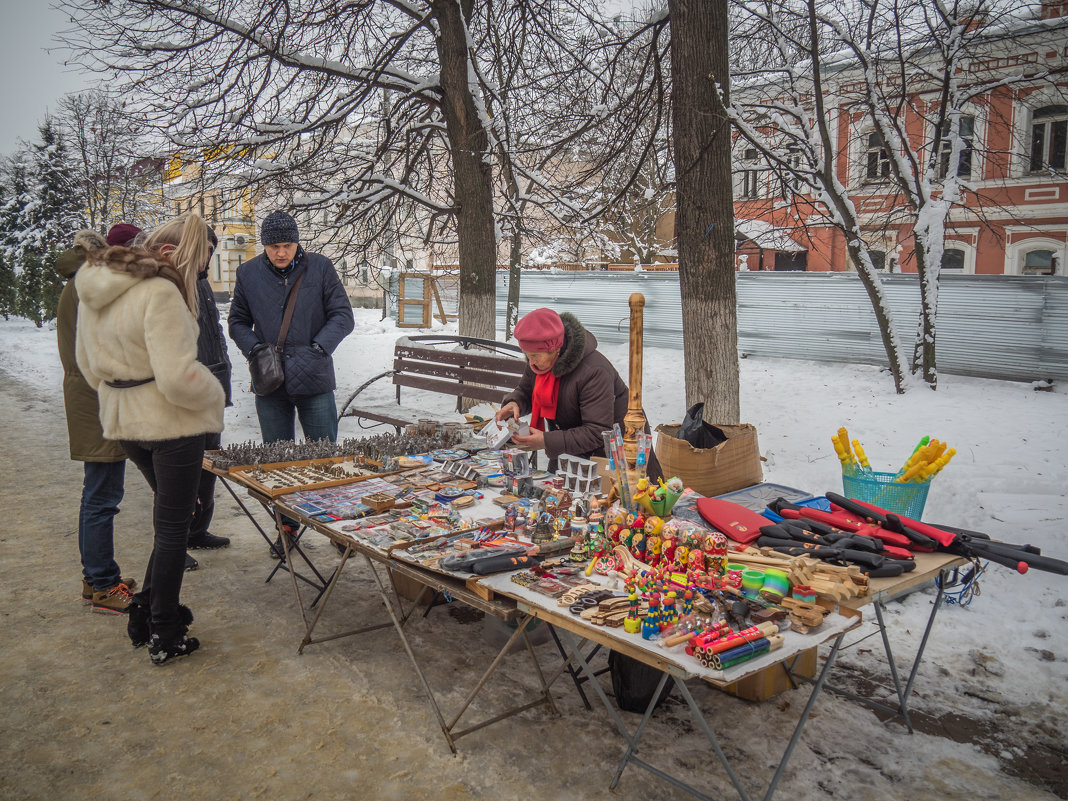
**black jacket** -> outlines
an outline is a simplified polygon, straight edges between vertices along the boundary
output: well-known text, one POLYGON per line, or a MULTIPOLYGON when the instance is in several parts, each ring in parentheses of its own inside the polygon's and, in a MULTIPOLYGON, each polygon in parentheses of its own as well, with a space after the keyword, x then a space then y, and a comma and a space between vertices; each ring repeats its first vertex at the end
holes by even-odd
POLYGON ((307 253, 299 249, 293 265, 284 272, 274 268, 264 252, 239 266, 228 321, 230 335, 247 359, 258 343, 277 343, 287 298, 298 276, 304 275, 297 298, 295 310, 283 349, 283 361, 285 376, 284 392, 291 396, 308 396, 334 391, 336 384, 331 354, 354 327, 354 318, 350 301, 331 262, 320 254, 307 253))
POLYGON ((213 291, 205 271, 198 274, 197 287, 199 307, 198 317, 199 333, 197 343, 197 360, 209 368, 220 382, 224 390, 226 406, 231 406, 231 377, 232 367, 227 350, 227 346, 221 325, 221 316, 215 301, 213 291))

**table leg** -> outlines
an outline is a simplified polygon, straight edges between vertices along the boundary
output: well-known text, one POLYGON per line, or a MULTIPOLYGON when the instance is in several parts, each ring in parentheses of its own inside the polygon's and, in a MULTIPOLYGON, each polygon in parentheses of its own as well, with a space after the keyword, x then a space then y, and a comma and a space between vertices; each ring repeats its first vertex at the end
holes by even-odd
POLYGON ((937 594, 927 621, 922 639, 909 671, 908 681, 902 688, 884 617, 885 604, 881 601, 876 601, 874 605, 878 627, 888 664, 892 686, 897 696, 898 702, 896 707, 885 704, 849 691, 828 685, 828 691, 857 701, 877 710, 891 714, 891 720, 897 717, 902 718, 910 734, 914 732, 908 708, 911 693, 934 622, 944 600, 944 587, 949 570, 942 570, 937 585, 937 594))
MULTIPOLYGON (((709 742, 742 801, 749 801, 749 797, 732 767, 707 721, 682 678, 664 671, 638 727, 632 736, 601 686, 595 679, 592 668, 582 656, 576 637, 567 632, 561 632, 569 649, 568 660, 577 660, 579 667, 584 671, 627 744, 627 748, 610 785, 610 789, 615 789, 627 764, 632 763, 700 799, 710 799, 697 789, 636 756, 639 742, 667 680, 671 678, 690 710, 693 718, 709 742)), ((836 659, 844 634, 837 637, 818 677, 765 794, 764 801, 770 801, 807 722, 814 704, 825 684, 826 678, 836 659)))
POLYGON ((545 703, 553 715, 559 714, 529 639, 526 634, 525 627, 535 617, 528 613, 519 620, 516 628, 469 694, 448 726, 450 742, 460 737, 531 708, 545 703), (541 696, 533 701, 512 708, 493 717, 460 731, 455 730, 460 719, 496 669, 515 641, 521 636, 535 669, 542 689, 541 696))
POLYGON ((298 654, 302 654, 306 645, 320 643, 390 627, 391 623, 379 623, 329 635, 312 640, 312 634, 327 604, 340 575, 349 558, 354 552, 351 546, 347 544, 340 563, 334 572, 324 591, 321 601, 318 605, 315 616, 306 627, 306 634, 298 650, 298 654))
MULTIPOLYGON (((262 527, 247 506, 222 475, 217 477, 243 512, 260 534, 269 547, 273 547, 273 539, 262 527)), ((299 554, 319 580, 318 584, 309 578, 299 573, 295 574, 298 579, 316 588, 321 594, 325 587, 327 581, 302 551, 298 548, 299 554)), ((290 571, 289 565, 283 560, 279 560, 264 582, 268 584, 279 570, 290 571)), ((318 596, 312 605, 317 604, 318 596)))
POLYGON ((422 685, 451 751, 456 755, 457 751, 453 739, 429 684, 413 652, 405 634, 403 625, 394 612, 393 605, 388 593, 369 556, 363 554, 378 587, 379 592, 394 627, 422 685))

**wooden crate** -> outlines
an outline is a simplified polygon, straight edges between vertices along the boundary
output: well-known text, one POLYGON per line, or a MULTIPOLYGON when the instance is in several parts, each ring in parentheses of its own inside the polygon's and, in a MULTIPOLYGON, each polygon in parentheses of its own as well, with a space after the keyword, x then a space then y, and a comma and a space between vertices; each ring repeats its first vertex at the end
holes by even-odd
MULTIPOLYGON (((792 688, 792 685, 783 664, 779 663, 770 666, 759 672, 724 687, 724 691, 749 701, 764 701, 792 688)), ((816 676, 817 660, 817 648, 813 647, 798 654, 792 669, 795 675, 810 678, 816 676)))
MULTIPOLYGON (((298 491, 318 489, 355 483, 372 478, 388 476, 391 472, 376 472, 359 476, 349 476, 302 484, 277 487, 267 486, 255 478, 253 474, 259 470, 267 471, 283 469, 335 464, 347 461, 355 461, 350 457, 344 456, 247 466, 230 467, 229 475, 238 482, 262 494, 272 498, 298 491)), ((371 468, 380 468, 379 464, 372 462, 363 462, 363 466, 371 468)))

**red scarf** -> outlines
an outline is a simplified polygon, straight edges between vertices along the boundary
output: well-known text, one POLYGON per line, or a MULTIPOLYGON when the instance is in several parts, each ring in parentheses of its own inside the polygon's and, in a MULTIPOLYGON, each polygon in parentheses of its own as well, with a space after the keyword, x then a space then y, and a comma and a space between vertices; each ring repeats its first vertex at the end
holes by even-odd
POLYGON ((530 428, 540 430, 548 430, 543 424, 544 419, 556 420, 559 385, 559 377, 552 373, 552 367, 541 373, 536 373, 532 395, 532 407, 530 428))

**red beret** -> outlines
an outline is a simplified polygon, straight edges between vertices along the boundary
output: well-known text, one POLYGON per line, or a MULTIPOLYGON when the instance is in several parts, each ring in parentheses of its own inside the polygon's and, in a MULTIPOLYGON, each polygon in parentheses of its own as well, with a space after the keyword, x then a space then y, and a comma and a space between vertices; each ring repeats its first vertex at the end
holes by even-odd
POLYGON ((113 226, 108 232, 106 239, 108 246, 127 246, 142 230, 135 225, 124 223, 120 223, 113 226))
POLYGON ((562 320, 558 313, 548 308, 541 308, 532 311, 523 317, 515 326, 514 335, 522 349, 527 353, 540 352, 549 352, 562 348, 564 341, 564 328, 562 320))

